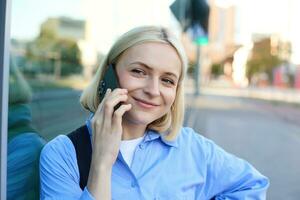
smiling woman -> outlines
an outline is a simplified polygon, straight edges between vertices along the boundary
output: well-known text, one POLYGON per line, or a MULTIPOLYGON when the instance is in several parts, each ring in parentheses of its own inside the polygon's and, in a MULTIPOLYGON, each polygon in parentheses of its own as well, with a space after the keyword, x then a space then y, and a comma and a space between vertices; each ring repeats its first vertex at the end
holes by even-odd
POLYGON ((128 92, 128 98, 126 102, 132 105, 132 109, 125 113, 124 120, 130 120, 129 126, 125 126, 132 130, 136 130, 134 134, 124 130, 122 138, 126 140, 134 137, 140 137, 144 135, 145 127, 160 118, 168 112, 175 100, 176 94, 176 90, 178 83, 178 77, 180 77, 181 71, 181 63, 177 51, 169 44, 154 42, 146 42, 130 48, 121 55, 116 64, 116 70, 121 88, 126 88, 128 92), (138 124, 144 124, 141 126, 135 126, 138 124))
POLYGON ((80 100, 83 107, 91 112, 91 116, 87 119, 86 124, 68 135, 60 135, 47 144, 42 150, 40 162, 41 184, 41 199, 63 198, 74 199, 173 199, 265 199, 268 180, 247 162, 228 153, 223 150, 213 142, 196 133, 190 128, 182 127, 184 112, 184 86, 183 82, 187 66, 186 56, 180 42, 165 28, 151 26, 135 28, 121 36, 112 47, 106 58, 100 66, 89 86, 84 90, 80 100), (119 88, 108 89, 103 99, 98 95, 108 70, 113 70, 119 88))

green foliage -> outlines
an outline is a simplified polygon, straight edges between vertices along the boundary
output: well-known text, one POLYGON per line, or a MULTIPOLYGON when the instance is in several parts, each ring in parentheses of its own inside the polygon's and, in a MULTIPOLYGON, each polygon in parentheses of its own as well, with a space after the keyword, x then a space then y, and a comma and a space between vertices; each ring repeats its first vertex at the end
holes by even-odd
POLYGON ((196 67, 196 63, 189 63, 188 65, 187 74, 191 76, 193 75, 196 67))
POLYGON ((268 74, 269 80, 272 80, 272 75, 273 69, 282 63, 284 61, 280 59, 278 55, 272 55, 271 52, 270 39, 265 39, 261 41, 256 43, 255 43, 252 51, 252 55, 250 59, 248 60, 247 65, 246 73, 249 80, 251 80, 251 77, 256 74, 264 72, 268 74))
POLYGON ((212 65, 211 68, 211 74, 215 77, 219 76, 219 75, 223 74, 223 68, 221 64, 216 64, 216 63, 212 65))
POLYGON ((53 74, 55 66, 60 65, 60 75, 65 76, 76 73, 81 73, 82 69, 80 62, 80 51, 75 41, 70 39, 63 38, 59 38, 49 29, 43 29, 38 37, 33 41, 28 44, 26 50, 26 57, 28 62, 27 67, 24 71, 24 73, 34 76, 41 73, 46 74, 53 74))

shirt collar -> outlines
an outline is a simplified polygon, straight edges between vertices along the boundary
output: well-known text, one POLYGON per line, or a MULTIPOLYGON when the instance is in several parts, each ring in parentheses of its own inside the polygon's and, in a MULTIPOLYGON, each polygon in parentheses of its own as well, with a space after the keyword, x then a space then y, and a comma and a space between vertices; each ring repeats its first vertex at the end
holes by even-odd
MULTIPOLYGON (((145 134, 146 134, 144 139, 143 142, 153 141, 154 140, 159 139, 165 144, 172 147, 178 147, 178 137, 176 137, 173 141, 169 141, 164 138, 163 135, 165 135, 165 133, 158 133, 157 131, 149 129, 150 130, 147 130, 145 134)), ((86 121, 86 125, 88 129, 90 136, 92 136, 91 120, 94 114, 92 113, 88 118, 86 121)))
POLYGON ((165 139, 164 135, 166 134, 162 133, 158 133, 157 131, 153 130, 147 130, 146 135, 144 142, 155 140, 155 139, 159 139, 165 144, 172 147, 178 147, 178 138, 176 137, 173 141, 169 141, 165 139))
POLYGON ((91 113, 89 117, 87 118, 86 123, 87 128, 90 136, 92 136, 92 129, 91 124, 91 120, 94 115, 94 113, 91 113))

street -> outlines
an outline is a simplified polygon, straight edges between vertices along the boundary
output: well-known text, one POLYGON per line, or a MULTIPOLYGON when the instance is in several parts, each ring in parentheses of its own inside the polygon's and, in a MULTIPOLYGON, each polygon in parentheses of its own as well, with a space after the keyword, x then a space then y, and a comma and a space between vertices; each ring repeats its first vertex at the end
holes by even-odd
POLYGON ((247 160, 256 167, 259 171, 270 179, 270 187, 268 191, 268 199, 273 200, 280 200, 284 199, 291 200, 295 200, 299 199, 300 193, 300 158, 298 154, 300 151, 300 107, 291 107, 287 105, 273 105, 267 102, 255 100, 242 99, 230 97, 210 96, 203 96, 196 98, 191 95, 186 100, 187 104, 185 126, 193 127, 196 131, 213 140, 227 151, 247 160))
MULTIPOLYGON (((184 125, 194 128, 197 132, 213 140, 227 151, 247 160, 256 167, 259 171, 270 179, 271 184, 268 193, 268 199, 273 200, 283 200, 281 199, 294 200, 299 199, 300 193, 300 158, 298 154, 300 151, 300 106, 277 103, 270 103, 265 101, 242 98, 207 95, 195 97, 190 94, 186 96, 186 113, 184 125)), ((65 134, 75 129, 84 123, 88 113, 81 109, 79 102, 80 91, 63 91, 43 92, 35 95, 34 99, 31 105, 33 113, 33 122, 37 127, 42 135, 48 140, 59 134, 65 134)))

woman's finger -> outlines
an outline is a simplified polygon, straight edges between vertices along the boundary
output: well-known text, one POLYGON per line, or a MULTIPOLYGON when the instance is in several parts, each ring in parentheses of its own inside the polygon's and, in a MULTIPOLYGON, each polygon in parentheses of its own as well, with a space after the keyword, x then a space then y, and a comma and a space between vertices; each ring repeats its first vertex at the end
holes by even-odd
POLYGON ((113 122, 112 127, 113 133, 117 133, 122 132, 122 118, 125 112, 129 111, 132 107, 132 105, 130 104, 124 104, 122 105, 114 112, 113 117, 113 122))
POLYGON ((115 89, 111 92, 111 96, 110 94, 109 97, 107 100, 111 98, 113 98, 119 95, 128 94, 128 90, 126 89, 121 88, 117 88, 115 89))
POLYGON ((111 92, 111 89, 107 89, 104 97, 102 101, 98 106, 97 110, 95 111, 94 115, 91 120, 92 130, 93 134, 92 132, 92 142, 93 140, 92 144, 95 140, 95 138, 97 130, 98 129, 102 127, 103 127, 103 122, 104 118, 102 113, 103 113, 102 109, 103 105, 103 101, 108 97, 111 92))
POLYGON ((98 106, 97 111, 96 109, 95 115, 101 113, 102 111, 102 109, 103 105, 111 92, 111 90, 109 87, 106 91, 106 92, 103 99, 102 100, 98 106))
POLYGON ((121 95, 119 95, 114 97, 114 98, 111 97, 108 99, 107 100, 103 106, 105 107, 103 109, 105 118, 104 119, 104 127, 110 129, 112 125, 111 126, 112 118, 114 113, 114 109, 119 103, 124 102, 127 100, 128 96, 125 94, 121 95))
POLYGON ((104 108, 103 108, 107 101, 108 102, 112 100, 110 99, 112 99, 119 95, 126 94, 127 94, 127 89, 116 88, 116 89, 112 91, 110 88, 108 88, 102 101, 99 105, 96 112, 95 111, 95 115, 97 113, 101 113, 104 108))

